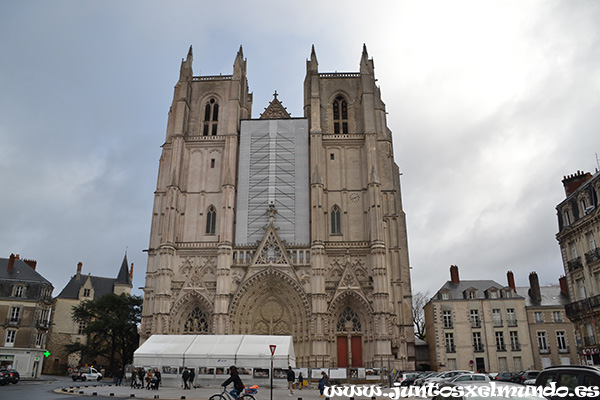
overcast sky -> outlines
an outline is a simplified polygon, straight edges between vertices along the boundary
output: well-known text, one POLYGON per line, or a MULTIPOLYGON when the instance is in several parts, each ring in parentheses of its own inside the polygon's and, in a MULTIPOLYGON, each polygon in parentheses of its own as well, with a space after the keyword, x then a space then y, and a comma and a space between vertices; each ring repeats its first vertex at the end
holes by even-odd
POLYGON ((492 279, 506 285, 506 270, 514 270, 517 285, 526 285, 529 271, 537 271, 542 284, 555 283, 564 272, 556 238, 557 226, 555 206, 565 198, 561 178, 578 170, 596 172, 600 143, 600 2, 596 1, 245 1, 129 1, 3 1, 0 5, 0 258, 14 253, 38 261, 38 271, 54 285, 57 296, 82 260, 84 273, 116 277, 125 252, 135 265, 134 288, 144 286, 151 213, 160 153, 165 136, 167 116, 180 65, 191 44, 194 49, 194 75, 230 74, 240 44, 247 59, 249 86, 254 95, 253 117, 259 116, 275 91, 292 116, 302 117, 303 82, 311 45, 315 44, 320 72, 358 72, 363 42, 373 60, 394 139, 395 159, 400 168, 404 207, 407 217, 413 291, 435 293, 449 277, 449 265, 459 265, 461 279, 492 279))

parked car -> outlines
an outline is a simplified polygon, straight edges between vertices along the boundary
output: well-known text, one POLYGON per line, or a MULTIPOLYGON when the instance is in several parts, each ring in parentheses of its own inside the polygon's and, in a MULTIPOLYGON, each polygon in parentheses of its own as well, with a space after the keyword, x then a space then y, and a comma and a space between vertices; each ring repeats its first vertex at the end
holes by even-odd
POLYGON ((102 374, 92 367, 81 367, 80 369, 74 370, 71 376, 73 381, 82 380, 82 381, 91 380, 95 380, 100 381, 102 378, 102 374))
POLYGON ((533 370, 529 370, 527 371, 522 371, 514 375, 511 379, 511 381, 517 383, 524 384, 525 381, 529 379, 533 379, 537 378, 537 377, 540 372, 541 371, 533 370))
POLYGON ((414 381, 414 385, 416 386, 420 386, 424 384, 425 383, 427 379, 434 377, 435 377, 441 374, 441 372, 433 372, 431 373, 425 375, 425 376, 418 378, 414 381))
MULTIPOLYGON (((555 382, 557 387, 566 387, 568 390, 568 396, 565 398, 574 399, 596 399, 600 398, 600 369, 591 366, 575 365, 571 366, 567 365, 548 367, 539 373, 535 382, 536 386, 546 387, 555 382), (585 387, 585 390, 580 389, 576 392, 575 387, 585 387)), ((551 400, 564 399, 566 396, 549 396, 548 399, 551 400)))
POLYGON ((509 372, 500 372, 502 373, 498 373, 494 379, 498 381, 511 382, 514 375, 513 373, 509 372))
MULTIPOLYGON (((490 386, 488 387, 486 396, 479 396, 479 394, 485 394, 478 391, 474 394, 469 393, 469 395, 459 396, 456 393, 446 394, 447 395, 439 394, 433 397, 433 400, 512 400, 547 400, 543 397, 534 395, 523 396, 518 391, 505 393, 501 395, 490 396, 489 393, 492 388, 491 386, 492 382, 483 382, 481 381, 473 382, 460 382, 453 384, 457 386, 480 387, 490 386)), ((502 389, 503 386, 517 387, 516 383, 508 382, 493 382, 497 389, 498 388, 502 389)))
POLYGON ((14 369, 0 368, 0 385, 3 385, 8 383, 12 383, 14 384, 18 383, 20 379, 20 375, 18 371, 14 369))
POLYGON ((437 384, 448 381, 457 376, 457 375, 468 374, 472 373, 472 371, 462 370, 451 370, 453 371, 448 371, 444 372, 437 376, 430 379, 428 378, 425 383, 432 383, 437 384))
POLYGON ((400 372, 395 381, 401 384, 401 386, 407 386, 408 382, 406 385, 404 381, 410 380, 413 382, 419 374, 418 372, 414 371, 410 371, 406 372, 400 372))
POLYGON ((488 382, 492 380, 489 375, 482 373, 465 373, 467 374, 462 374, 458 375, 451 379, 448 383, 461 382, 471 382, 475 381, 488 382))
POLYGON ((419 379, 424 378, 431 375, 433 373, 431 372, 419 372, 417 375, 408 377, 401 382, 401 386, 410 386, 417 385, 415 380, 419 379))

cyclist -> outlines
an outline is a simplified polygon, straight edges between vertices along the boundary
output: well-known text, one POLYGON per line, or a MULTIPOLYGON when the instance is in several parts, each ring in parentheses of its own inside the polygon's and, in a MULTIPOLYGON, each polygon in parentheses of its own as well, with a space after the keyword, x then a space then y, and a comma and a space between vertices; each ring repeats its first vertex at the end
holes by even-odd
POLYGON ((224 382, 223 382, 221 386, 226 387, 228 384, 233 382, 234 389, 230 391, 231 394, 236 400, 241 392, 242 393, 244 386, 240 378, 236 367, 233 364, 230 368, 230 377, 224 382))

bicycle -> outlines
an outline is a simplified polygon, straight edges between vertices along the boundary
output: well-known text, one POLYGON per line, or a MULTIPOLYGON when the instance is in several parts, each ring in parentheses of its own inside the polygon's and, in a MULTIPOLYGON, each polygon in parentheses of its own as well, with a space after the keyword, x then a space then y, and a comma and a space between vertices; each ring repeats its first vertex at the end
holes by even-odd
MULTIPOLYGON (((224 386, 222 392, 214 395, 209 398, 209 400, 235 400, 233 396, 228 392, 226 387, 224 386)), ((250 389, 246 388, 238 397, 237 400, 255 400, 255 397, 249 393, 257 394, 257 389, 250 389)))

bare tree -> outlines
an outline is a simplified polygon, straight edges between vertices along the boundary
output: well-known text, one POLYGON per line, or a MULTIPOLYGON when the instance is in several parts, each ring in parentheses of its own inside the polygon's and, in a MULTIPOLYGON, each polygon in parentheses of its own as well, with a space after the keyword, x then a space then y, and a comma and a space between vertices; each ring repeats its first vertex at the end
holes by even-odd
POLYGON ((412 315, 415 331, 415 336, 422 340, 426 340, 425 322, 424 307, 428 302, 430 297, 429 292, 422 293, 418 292, 412 295, 412 300, 413 306, 412 315))

